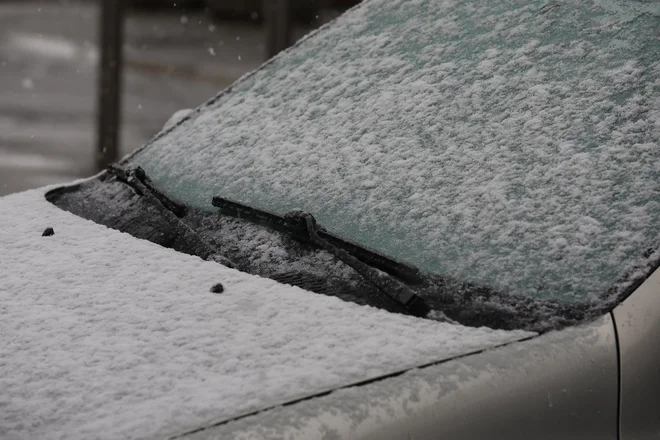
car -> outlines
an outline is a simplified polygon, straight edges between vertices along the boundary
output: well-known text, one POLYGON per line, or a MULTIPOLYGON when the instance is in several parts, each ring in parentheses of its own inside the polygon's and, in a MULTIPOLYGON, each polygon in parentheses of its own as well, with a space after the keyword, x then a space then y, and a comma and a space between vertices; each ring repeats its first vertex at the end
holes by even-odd
POLYGON ((660 163, 660 3, 635 1, 538 2, 467 0, 368 0, 298 42, 193 111, 180 113, 150 142, 94 177, 0 198, 0 331, 6 342, 0 349, 0 438, 254 438, 651 439, 660 431, 660 417, 654 403, 660 389, 659 167, 660 163))

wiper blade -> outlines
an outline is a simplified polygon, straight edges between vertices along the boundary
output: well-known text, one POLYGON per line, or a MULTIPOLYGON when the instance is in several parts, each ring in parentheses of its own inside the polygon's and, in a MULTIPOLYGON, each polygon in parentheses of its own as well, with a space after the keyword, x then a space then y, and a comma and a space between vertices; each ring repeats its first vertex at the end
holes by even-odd
POLYGON ((195 231, 181 219, 186 215, 187 208, 184 204, 177 202, 158 190, 142 168, 138 166, 125 168, 115 165, 109 165, 107 169, 108 173, 129 186, 140 196, 146 198, 149 203, 156 208, 159 212, 178 233, 181 238, 194 253, 204 259, 216 261, 230 267, 235 267, 227 258, 218 254, 216 250, 202 239, 195 231))
MULTIPOLYGON (((302 211, 292 211, 282 216, 258 209, 221 197, 214 197, 212 201, 213 206, 220 208, 221 213, 255 222, 288 233, 301 240, 308 241, 329 252, 358 272, 364 279, 407 309, 413 316, 426 317, 431 310, 427 303, 409 287, 397 278, 398 274, 402 274, 406 278, 419 282, 421 278, 420 271, 416 267, 395 260, 330 233, 318 225, 312 214, 302 211)), ((435 317, 449 321, 442 313, 435 312, 435 317)))
MULTIPOLYGON (((284 216, 280 216, 219 197, 214 197, 212 203, 224 213, 240 218, 245 218, 272 228, 286 232, 301 240, 308 241, 329 252, 355 270, 368 282, 400 304, 413 316, 426 317, 431 310, 427 303, 409 287, 396 277, 418 283, 423 280, 418 268, 386 256, 329 233, 319 226, 311 214, 300 211, 292 211, 284 216)), ((211 259, 232 267, 231 262, 219 254, 207 243, 186 223, 181 219, 187 214, 187 207, 164 194, 154 186, 144 170, 138 166, 126 168, 111 164, 108 168, 108 173, 129 186, 140 196, 146 198, 170 224, 178 233, 181 238, 194 253, 205 259, 211 259)), ((435 311, 433 318, 450 321, 443 314, 435 311)))
MULTIPOLYGON (((319 237, 348 252, 359 260, 400 279, 407 283, 415 285, 423 283, 424 278, 419 269, 413 265, 403 262, 362 245, 354 243, 347 239, 334 234, 320 228, 318 232, 319 237)), ((249 220, 254 223, 260 224, 282 232, 286 232, 303 241, 310 241, 306 227, 301 224, 297 224, 287 220, 286 216, 282 216, 235 201, 222 197, 217 196, 212 198, 212 205, 220 209, 221 213, 234 217, 249 220)))

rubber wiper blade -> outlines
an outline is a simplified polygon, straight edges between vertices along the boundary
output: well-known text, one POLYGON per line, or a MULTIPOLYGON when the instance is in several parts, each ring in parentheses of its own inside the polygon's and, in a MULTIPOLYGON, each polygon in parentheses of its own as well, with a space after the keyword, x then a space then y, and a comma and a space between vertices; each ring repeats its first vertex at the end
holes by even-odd
MULTIPOLYGON (((298 239, 310 242, 331 253, 341 261, 352 267, 357 272, 368 282, 400 304, 412 315, 425 318, 432 310, 425 301, 391 272, 403 273, 416 280, 422 278, 419 270, 413 266, 403 263, 351 242, 328 232, 317 223, 312 214, 302 211, 292 211, 282 216, 263 210, 252 207, 221 197, 214 197, 212 201, 213 206, 220 208, 221 213, 264 225, 271 228, 289 233, 298 239)), ((435 312, 436 318, 445 318, 443 314, 435 312)))
MULTIPOLYGON (((398 278, 407 283, 414 285, 421 284, 425 278, 416 266, 396 259, 332 233, 320 228, 318 232, 319 237, 346 251, 359 260, 369 265, 398 278)), ((224 197, 217 196, 212 198, 212 205, 220 209, 221 213, 237 218, 242 218, 282 232, 290 233, 300 240, 310 241, 305 225, 293 223, 285 217, 268 211, 250 206, 224 197)))

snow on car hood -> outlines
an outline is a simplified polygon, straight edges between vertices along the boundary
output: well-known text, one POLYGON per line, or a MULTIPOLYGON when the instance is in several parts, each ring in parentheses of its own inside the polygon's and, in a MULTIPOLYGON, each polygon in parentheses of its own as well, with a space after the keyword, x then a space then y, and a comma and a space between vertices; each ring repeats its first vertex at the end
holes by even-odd
POLYGON ((49 204, 44 197, 46 188, 0 198, 0 332, 4 340, 0 352, 0 438, 146 438, 172 435, 350 383, 518 340, 533 334, 472 328, 397 315, 327 297, 251 275, 155 245, 83 219, 49 204), (209 289, 221 282, 225 291, 218 295, 209 289), (41 236, 46 227, 54 228, 54 236, 41 236))

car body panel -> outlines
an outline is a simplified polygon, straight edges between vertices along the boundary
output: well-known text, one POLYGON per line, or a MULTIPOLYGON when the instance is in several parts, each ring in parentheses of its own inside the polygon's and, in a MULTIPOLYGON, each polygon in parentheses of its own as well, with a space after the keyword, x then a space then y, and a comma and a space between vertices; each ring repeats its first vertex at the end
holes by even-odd
POLYGON ((438 439, 536 439, 617 440, 618 384, 617 352, 613 321, 608 314, 593 322, 453 360, 359 387, 339 390, 325 396, 268 411, 257 415, 195 432, 182 438, 193 440, 244 438, 257 439, 438 439))
POLYGON ((220 264, 180 253, 80 218, 49 203, 44 196, 47 188, 0 198, 0 332, 4 342, 0 348, 0 438, 162 438, 333 389, 529 337, 535 333, 518 331, 510 332, 472 328, 409 317, 357 305, 231 269, 220 264), (220 294, 210 288, 219 282, 225 287, 220 294), (41 236, 49 226, 55 235, 41 236))
POLYGON ((660 412, 657 406, 657 399, 660 392, 660 270, 656 270, 643 284, 616 308, 612 311, 617 327, 621 357, 621 440, 640 440, 660 438, 660 412))

